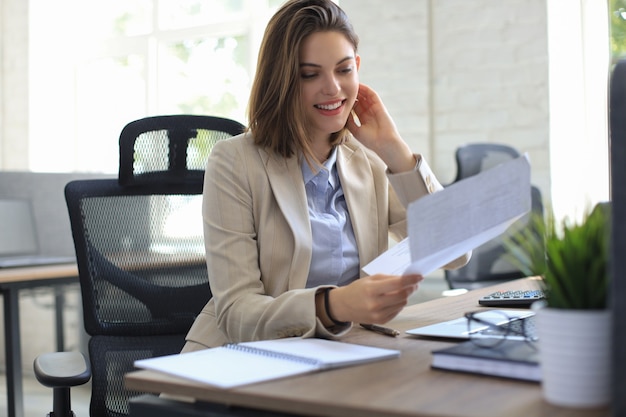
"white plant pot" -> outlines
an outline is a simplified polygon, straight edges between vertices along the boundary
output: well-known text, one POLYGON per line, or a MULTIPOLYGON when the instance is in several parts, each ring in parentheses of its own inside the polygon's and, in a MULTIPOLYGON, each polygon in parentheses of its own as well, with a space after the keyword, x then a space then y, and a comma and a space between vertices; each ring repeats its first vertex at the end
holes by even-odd
POLYGON ((543 307, 536 310, 536 324, 539 338, 540 358, 542 370, 542 389, 545 400, 554 405, 577 408, 587 408, 608 406, 611 396, 611 310, 572 310, 543 307))

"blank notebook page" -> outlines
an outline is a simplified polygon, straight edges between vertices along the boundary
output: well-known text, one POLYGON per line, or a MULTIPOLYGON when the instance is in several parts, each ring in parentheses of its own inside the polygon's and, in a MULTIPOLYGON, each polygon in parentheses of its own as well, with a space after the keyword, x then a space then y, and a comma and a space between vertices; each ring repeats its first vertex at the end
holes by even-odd
POLYGON ((224 388, 232 387, 307 373, 330 368, 354 365, 362 363, 391 358, 399 356, 400 351, 345 343, 322 339, 289 338, 227 345, 221 347, 136 361, 135 367, 153 370, 224 388))

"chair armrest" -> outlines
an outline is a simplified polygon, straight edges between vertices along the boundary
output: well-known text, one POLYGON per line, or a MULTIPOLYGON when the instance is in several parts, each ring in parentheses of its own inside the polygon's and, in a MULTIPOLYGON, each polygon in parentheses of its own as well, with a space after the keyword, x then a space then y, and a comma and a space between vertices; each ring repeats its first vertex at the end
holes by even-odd
POLYGON ((88 363, 84 355, 79 352, 53 352, 39 355, 34 361, 34 372, 37 379, 42 385, 52 388, 69 387, 85 384, 91 377, 91 371, 88 363))

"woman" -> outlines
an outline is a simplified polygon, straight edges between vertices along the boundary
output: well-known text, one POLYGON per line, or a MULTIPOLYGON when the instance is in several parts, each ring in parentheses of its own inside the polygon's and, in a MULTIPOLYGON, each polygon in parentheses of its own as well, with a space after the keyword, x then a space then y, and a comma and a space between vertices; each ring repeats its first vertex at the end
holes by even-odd
MULTIPOLYGON (((406 235, 406 203, 441 188, 422 156, 414 154, 402 139, 378 95, 370 88, 358 82, 360 58, 357 54, 358 39, 343 11, 329 0, 290 0, 269 21, 260 51, 257 70, 249 105, 249 128, 245 134, 216 144, 208 160, 204 187, 203 218, 209 278, 213 296, 196 320, 189 333, 184 351, 217 346, 224 343, 295 336, 337 338, 350 330, 352 323, 386 323, 398 314, 424 277, 417 275, 360 277, 362 267, 387 249, 389 233, 399 239, 406 235)), ((445 267, 453 268, 465 264, 469 256, 463 256, 445 267)))

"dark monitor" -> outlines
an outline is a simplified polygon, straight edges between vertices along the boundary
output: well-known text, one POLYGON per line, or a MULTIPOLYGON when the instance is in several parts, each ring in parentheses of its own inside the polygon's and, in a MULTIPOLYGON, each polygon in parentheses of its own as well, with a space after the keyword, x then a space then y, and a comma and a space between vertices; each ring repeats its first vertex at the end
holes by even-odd
POLYGON ((626 385, 626 258, 626 204, 626 58, 617 63, 612 73, 610 81, 609 110, 610 133, 609 138, 610 164, 611 168, 610 183, 612 207, 611 279, 612 278, 610 301, 613 320, 613 372, 612 395, 613 401, 612 412, 613 416, 626 416, 626 397, 623 392, 626 385))

